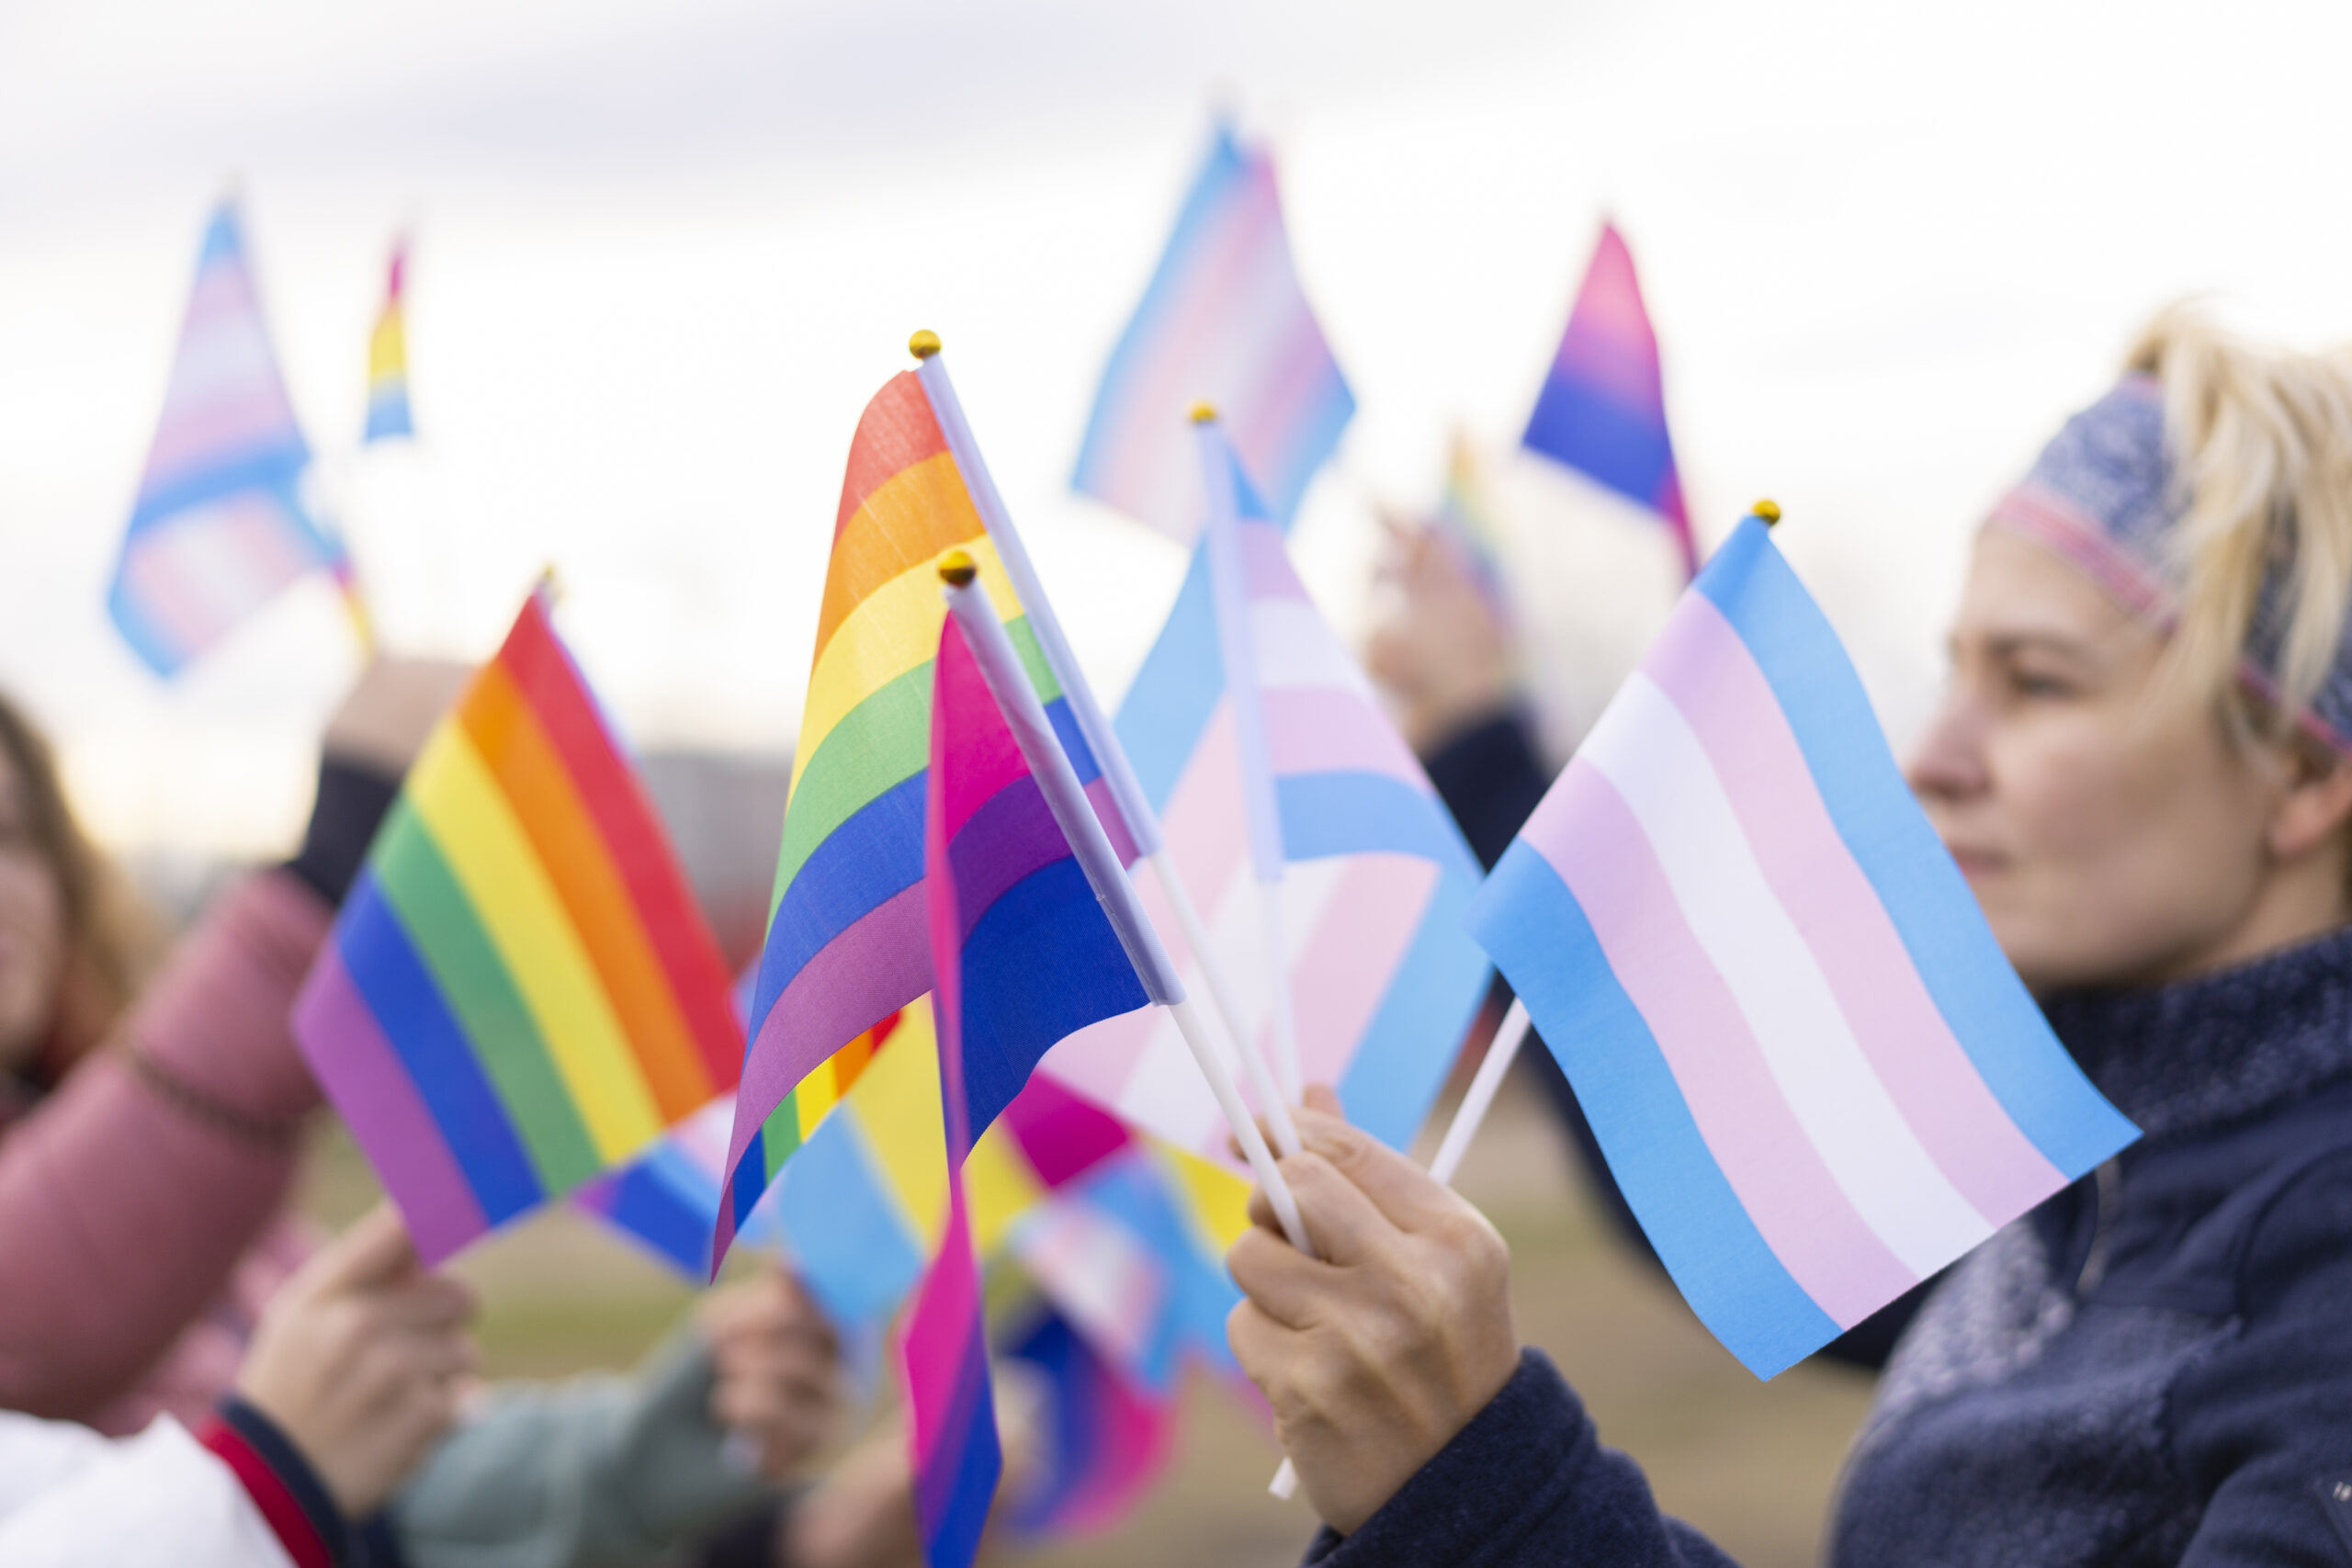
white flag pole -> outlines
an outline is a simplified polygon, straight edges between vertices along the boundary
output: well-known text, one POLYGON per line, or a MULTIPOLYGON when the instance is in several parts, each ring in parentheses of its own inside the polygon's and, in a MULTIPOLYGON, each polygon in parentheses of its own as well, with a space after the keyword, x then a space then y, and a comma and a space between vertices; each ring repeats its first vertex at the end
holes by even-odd
POLYGON ((949 376, 935 333, 914 333, 908 347, 919 362, 918 377, 963 479, 1033 631, 1141 854, 1150 864, 1175 913, 1185 943, 1200 965, 1232 1052, 1243 1064, 1282 1154, 1288 1158, 1302 1148, 1289 1108, 1250 1039, 1248 1019, 1165 840, 1159 818, 1067 640, 976 443, 949 376))
POLYGON ((1032 773, 1150 1000, 1167 1007, 1293 1247, 1310 1257, 1316 1256, 1293 1194, 1229 1071, 1187 998, 1183 986, 1046 714, 994 606, 977 582, 977 565, 967 553, 952 550, 939 564, 946 603, 1032 773))
POLYGON ((1240 537, 1232 457, 1211 406, 1203 402, 1191 412, 1207 503, 1206 543, 1226 691, 1231 715, 1250 855, 1259 892, 1276 1054, 1286 1100, 1303 1100, 1303 1084, 1281 904, 1286 861, 1253 639, 1240 537))

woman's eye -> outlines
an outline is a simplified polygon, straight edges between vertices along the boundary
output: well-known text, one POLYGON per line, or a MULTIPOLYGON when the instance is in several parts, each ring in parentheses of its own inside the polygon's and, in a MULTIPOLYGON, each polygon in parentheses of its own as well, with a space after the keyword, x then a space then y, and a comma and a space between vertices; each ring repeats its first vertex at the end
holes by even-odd
POLYGON ((2011 686, 2018 695, 2032 699, 2054 699, 2072 695, 2075 688, 2070 679, 2045 671, 2018 671, 2011 675, 2011 686))

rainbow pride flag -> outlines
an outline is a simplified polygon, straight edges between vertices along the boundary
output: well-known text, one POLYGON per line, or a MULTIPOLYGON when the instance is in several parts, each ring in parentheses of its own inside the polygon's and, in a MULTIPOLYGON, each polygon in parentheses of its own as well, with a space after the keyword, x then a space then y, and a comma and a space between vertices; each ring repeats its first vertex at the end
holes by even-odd
MULTIPOLYGON (((975 1138, 1021 1090, 1042 1053, 1075 1027, 1147 1005, 1145 987, 1062 829, 957 621, 944 620, 934 663, 926 816, 926 913, 933 971, 949 1220, 939 1250, 918 1290, 902 1344, 914 1461, 917 1509, 931 1568, 965 1568, 974 1559, 1001 1469, 963 1168, 975 1138)), ((1046 1146, 1050 1158, 1085 1165, 1125 1141, 1117 1129, 1090 1139, 1084 1118, 1069 1107, 1046 1146)))
POLYGON ((1134 850, 1091 753, 1014 597, 921 379, 913 371, 895 376, 867 405, 854 438, 839 507, 752 1021, 716 1254, 855 1074, 831 1058, 878 1021, 932 989, 931 957, 922 925, 923 810, 933 660, 945 615, 934 560, 951 547, 971 554, 1074 765, 1125 859, 1134 850))
POLYGON ((536 592, 413 767, 297 1004, 293 1022, 307 1060, 405 1216, 422 1257, 436 1261, 494 1225, 577 1189, 632 1156, 734 1083, 743 1054, 723 962, 647 796, 536 592))
MULTIPOLYGON (((1272 1038, 1275 988, 1266 960, 1234 692, 1261 704, 1276 820, 1260 827, 1283 853, 1282 919, 1304 1081, 1332 1083, 1354 1122, 1397 1147, 1411 1140, 1487 987, 1488 963, 1459 924, 1480 876, 1476 860, 1351 656, 1316 610, 1289 559, 1279 527, 1237 466, 1241 577, 1254 672, 1229 682, 1204 538, 1168 620, 1120 710, 1116 730, 1163 824, 1175 869, 1185 878, 1263 1036, 1272 1038)), ((1046 1056, 1043 1071, 1184 1150, 1227 1162, 1225 1123, 1173 1026, 1157 1010, 1107 1021, 1078 1034, 1046 1056)), ((1136 880, 1162 933, 1179 930, 1148 865, 1136 880)), ((1170 935, 1171 957, 1188 971, 1197 961, 1170 935)))
POLYGON ((265 321, 234 201, 223 200, 208 223, 158 423, 109 588, 108 612, 135 653, 160 676, 174 676, 299 577, 336 561, 340 553, 302 502, 300 481, 312 456, 293 411, 265 321))
POLYGON ((1522 439, 1522 444, 1654 513, 1672 532, 1689 574, 1698 570, 1696 545, 1687 513, 1666 418, 1658 345, 1643 300, 1630 251, 1614 225, 1605 224, 1522 439))
POLYGON ((2128 1144, 2138 1134, 2082 1077, 2004 958, 1967 886, 1901 778, 1843 647, 1753 516, 1715 553, 1474 901, 1469 919, 1561 1062, 1641 1225, 1697 1314, 1754 1372, 1768 1377, 1809 1354, 2128 1144))
POLYGON ((1246 146, 1220 126, 1142 299, 1105 367, 1077 462, 1072 487, 1185 543, 1194 539, 1205 504, 1186 414, 1201 400, 1217 407, 1251 473, 1260 479, 1278 521, 1289 525, 1315 472, 1335 447, 1356 406, 1295 273, 1272 159, 1262 147, 1246 146))
POLYGON ((390 437, 414 436, 409 397, 404 321, 404 279, 407 246, 404 239, 396 243, 390 260, 386 296, 370 338, 366 424, 362 442, 368 443, 390 437))

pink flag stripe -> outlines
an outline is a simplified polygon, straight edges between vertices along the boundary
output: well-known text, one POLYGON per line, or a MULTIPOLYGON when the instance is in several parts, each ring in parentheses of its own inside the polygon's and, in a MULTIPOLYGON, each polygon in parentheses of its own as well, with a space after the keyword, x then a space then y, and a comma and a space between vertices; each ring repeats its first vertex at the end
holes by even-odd
POLYGON ((1240 556, 1248 595, 1252 601, 1281 600, 1311 601, 1288 556, 1281 533, 1269 524, 1244 517, 1238 530, 1240 556))
MULTIPOLYGON (((904 1362, 909 1404, 915 1410, 949 1412, 956 1405, 969 1326, 978 1320, 980 1307, 966 1205, 950 1197, 948 1224, 940 1243, 940 1256, 947 1261, 928 1270, 907 1328, 904 1362)), ((960 1436, 967 1423, 951 1418, 916 1435, 918 1461, 927 1467, 943 1440, 960 1436)), ((960 1189, 960 1178, 951 1176, 951 1183, 960 1189)))
POLYGON ((217 466, 224 455, 242 448, 273 449, 284 443, 290 416, 281 395, 272 386, 248 385, 232 393, 218 394, 194 405, 175 409, 158 428, 141 494, 160 493, 186 474, 217 466))
POLYGON ((1693 932, 1638 819, 1605 775, 1578 757, 1571 764, 1521 838, 1553 864, 1584 911, 1617 979, 1651 1030, 1704 1141, 1758 1230, 1800 1287, 1841 1327, 1849 1327, 1917 1281, 1851 1203, 1792 1112, 1735 996, 1693 932))
POLYGON ((379 1176, 405 1215, 420 1257, 445 1258, 488 1227, 475 1195, 399 1056, 352 982, 332 941, 309 977, 301 1008, 311 1026, 304 1031, 304 1057, 332 1104, 363 1111, 379 1176), (336 1041, 339 1048, 330 1053, 311 1052, 306 1043, 314 1039, 336 1041))
POLYGON ((1681 711, 1721 777, 1742 784, 1726 792, 1770 886, 1826 976, 1869 1063, 1936 1164, 1973 1206, 1986 1216, 2021 1213, 2066 1180, 2019 1131, 1990 1091, 1922 984, 1908 951, 1827 813, 1788 721, 1746 644, 1709 598, 1687 594, 1645 663, 1645 671, 1681 711))
POLYGON ((1364 984, 1366 976, 1395 976, 1420 928, 1442 875, 1437 863, 1409 855, 1365 853, 1345 858, 1342 872, 1325 906, 1326 913, 1293 952, 1291 976, 1298 1026, 1301 1069, 1306 1082, 1338 1083, 1344 1076, 1356 1043, 1363 1037, 1383 999, 1378 987, 1364 984), (1329 918, 1337 911, 1351 911, 1351 919, 1329 918))
POLYGON ((289 536, 275 500, 248 492, 164 518, 129 544, 122 568, 126 584, 141 598, 156 626, 182 649, 192 651, 204 647, 311 566, 311 560, 289 536))
POLYGON ((1385 718, 1354 694, 1326 690, 1273 690, 1262 694, 1271 764, 1278 777, 1325 772, 1367 772, 1393 778, 1419 793, 1428 793, 1424 778, 1410 753, 1385 718))

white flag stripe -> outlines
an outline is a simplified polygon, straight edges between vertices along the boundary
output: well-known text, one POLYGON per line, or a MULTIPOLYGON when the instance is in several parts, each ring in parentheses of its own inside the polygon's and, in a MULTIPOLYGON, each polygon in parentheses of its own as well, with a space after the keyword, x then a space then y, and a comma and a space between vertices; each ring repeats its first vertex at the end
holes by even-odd
POLYGON ((1253 601, 1250 606, 1251 633, 1261 688, 1269 690, 1338 687, 1373 696, 1367 677, 1309 604, 1294 599, 1253 601))
POLYGON ((1689 925, 1733 994, 1797 1121, 1858 1213, 1899 1258, 1923 1279, 1986 1237, 1992 1229, 1938 1168, 1872 1070, 1813 954, 1770 886, 1700 740, 1671 700, 1638 671, 1628 679, 1577 754, 1609 778, 1639 820, 1689 925))

